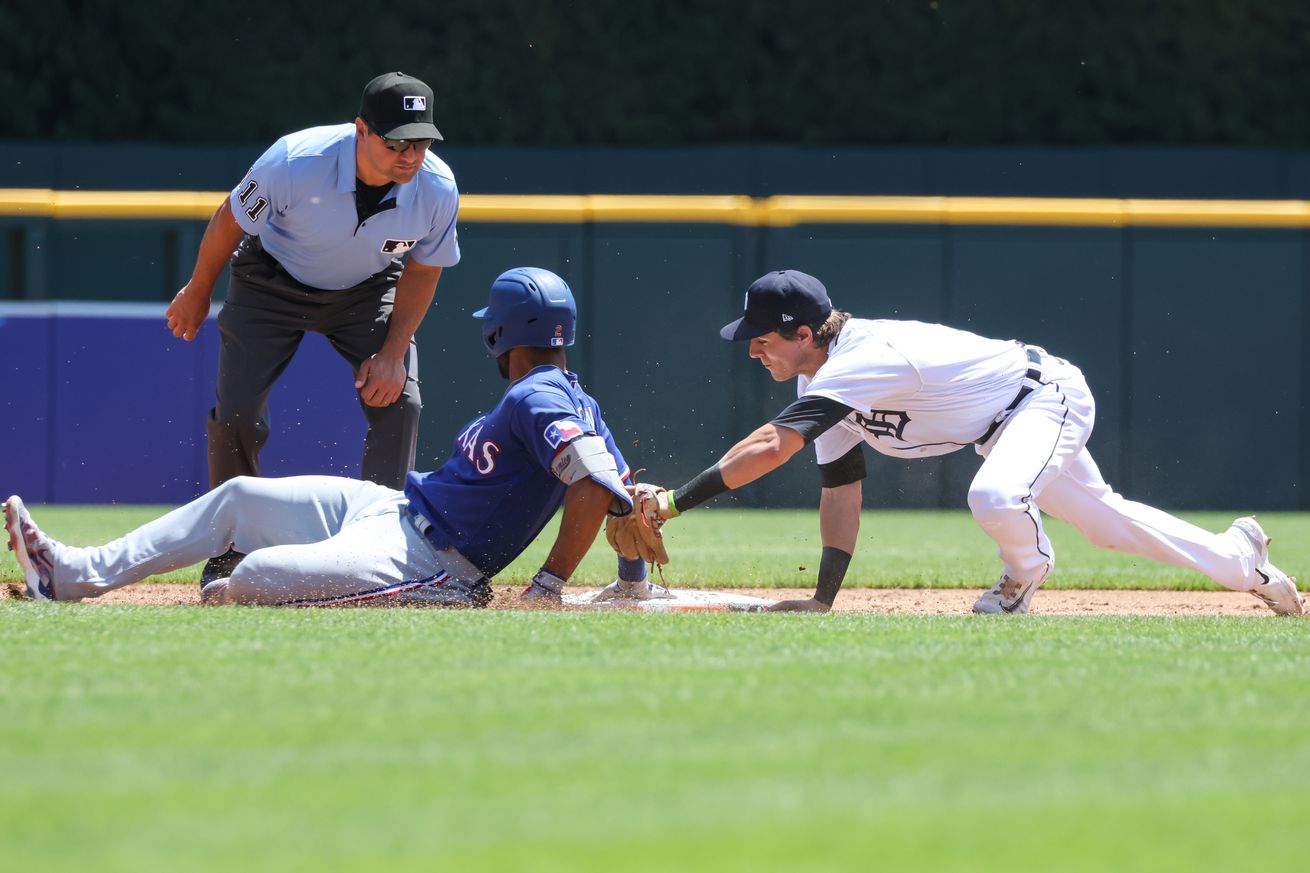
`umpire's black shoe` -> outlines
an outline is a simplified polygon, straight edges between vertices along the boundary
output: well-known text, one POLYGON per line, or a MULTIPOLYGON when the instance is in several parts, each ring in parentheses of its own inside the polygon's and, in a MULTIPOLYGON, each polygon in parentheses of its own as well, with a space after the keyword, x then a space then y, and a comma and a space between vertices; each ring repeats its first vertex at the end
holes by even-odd
POLYGON ((230 548, 226 553, 208 560, 204 566, 200 579, 200 585, 202 589, 209 583, 219 579, 229 577, 239 563, 243 560, 247 555, 230 548))

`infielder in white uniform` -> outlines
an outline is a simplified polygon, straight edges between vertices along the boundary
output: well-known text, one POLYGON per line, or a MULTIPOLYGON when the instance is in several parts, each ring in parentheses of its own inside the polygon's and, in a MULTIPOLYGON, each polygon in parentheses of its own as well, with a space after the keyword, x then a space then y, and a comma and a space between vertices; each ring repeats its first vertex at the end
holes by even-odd
POLYGON ((1107 485, 1086 447, 1094 422, 1096 405, 1079 368, 1039 347, 992 339, 940 325, 909 321, 856 319, 833 308, 823 284, 798 271, 779 271, 762 276, 747 290, 744 315, 721 330, 724 339, 750 342, 750 352, 778 382, 796 378, 798 399, 735 446, 716 464, 673 492, 660 492, 647 514, 669 519, 729 489, 742 487, 786 462, 807 443, 814 443, 822 480, 820 523, 823 551, 814 598, 777 604, 777 610, 830 610, 856 545, 865 471, 862 444, 891 457, 922 458, 974 447, 984 460, 969 489, 968 504, 977 523, 997 544, 1004 571, 995 586, 976 600, 975 613, 1026 613, 1034 592, 1047 580, 1054 566, 1054 551, 1042 525, 1041 510, 1072 525, 1096 545, 1199 571, 1227 588, 1251 592, 1281 616, 1305 612, 1294 581, 1268 562, 1268 539, 1254 518, 1238 518, 1226 532, 1214 534, 1154 508, 1124 499, 1107 485))

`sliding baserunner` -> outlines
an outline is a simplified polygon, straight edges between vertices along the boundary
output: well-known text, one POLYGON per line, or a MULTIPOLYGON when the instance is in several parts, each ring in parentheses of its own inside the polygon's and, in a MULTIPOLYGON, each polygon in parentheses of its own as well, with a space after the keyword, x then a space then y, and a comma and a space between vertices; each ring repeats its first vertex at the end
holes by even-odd
MULTIPOLYGON (((497 405, 459 431, 450 459, 434 472, 409 474, 403 491, 356 479, 315 475, 277 479, 238 476, 192 502, 106 545, 84 549, 61 544, 41 531, 17 496, 5 503, 6 527, 31 598, 78 601, 235 549, 248 555, 228 576, 208 583, 201 594, 207 603, 326 606, 372 602, 482 607, 492 599, 490 580, 525 549, 563 503, 563 520, 551 551, 523 596, 530 600, 559 601, 561 589, 590 546, 606 513, 628 514, 632 503, 624 487, 630 472, 595 403, 568 369, 564 349, 575 342, 576 306, 569 286, 553 272, 523 267, 503 273, 492 286, 488 306, 478 312, 485 346, 510 384, 497 405)), ((645 580, 644 563, 619 561, 624 597, 659 595, 645 580)))

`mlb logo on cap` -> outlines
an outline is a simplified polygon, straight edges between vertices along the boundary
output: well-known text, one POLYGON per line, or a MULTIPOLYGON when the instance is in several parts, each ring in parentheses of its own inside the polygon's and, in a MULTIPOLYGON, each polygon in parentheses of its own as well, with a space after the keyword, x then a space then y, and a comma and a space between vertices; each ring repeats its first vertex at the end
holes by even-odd
POLYGON ((426 139, 441 140, 441 135, 433 123, 433 94, 431 88, 416 78, 397 71, 376 77, 366 85, 361 100, 359 116, 378 135, 387 139, 410 140, 426 139))

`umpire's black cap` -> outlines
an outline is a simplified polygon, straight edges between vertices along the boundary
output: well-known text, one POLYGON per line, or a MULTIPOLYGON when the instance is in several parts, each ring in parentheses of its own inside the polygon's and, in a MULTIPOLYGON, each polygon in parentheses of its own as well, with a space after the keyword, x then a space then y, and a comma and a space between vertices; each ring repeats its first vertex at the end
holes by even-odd
POLYGON ((816 328, 827 320, 833 309, 825 287, 816 277, 792 269, 767 273, 751 284, 746 293, 743 316, 723 327, 720 332, 723 338, 730 341, 749 340, 774 331, 791 330, 803 325, 816 328))
POLYGON ((426 139, 443 140, 442 136, 433 123, 433 93, 430 87, 420 80, 400 72, 392 72, 376 77, 365 86, 361 101, 360 116, 379 136, 397 140, 426 139))

